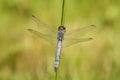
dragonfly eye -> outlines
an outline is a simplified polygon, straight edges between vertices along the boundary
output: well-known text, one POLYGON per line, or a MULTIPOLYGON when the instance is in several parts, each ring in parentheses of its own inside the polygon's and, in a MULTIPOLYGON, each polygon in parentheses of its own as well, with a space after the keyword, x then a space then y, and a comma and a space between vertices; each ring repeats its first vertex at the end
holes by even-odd
POLYGON ((66 33, 66 28, 63 26, 59 26, 58 31, 65 31, 66 33))

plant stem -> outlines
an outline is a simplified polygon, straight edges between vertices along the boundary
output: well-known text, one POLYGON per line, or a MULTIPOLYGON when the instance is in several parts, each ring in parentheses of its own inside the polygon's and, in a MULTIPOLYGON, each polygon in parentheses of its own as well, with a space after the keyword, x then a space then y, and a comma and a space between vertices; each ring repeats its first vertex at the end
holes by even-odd
MULTIPOLYGON (((62 4, 62 8, 61 17, 61 25, 64 25, 64 12, 65 0, 63 0, 62 4)), ((55 80, 58 80, 58 78, 59 66, 55 73, 55 80)), ((59 60, 59 64, 60 66, 60 62, 59 60)))
POLYGON ((61 19, 61 25, 65 24, 64 23, 64 12, 65 0, 63 0, 62 7, 61 19))
POLYGON ((56 72, 55 79, 56 80, 58 80, 58 70, 56 70, 55 74, 56 72))

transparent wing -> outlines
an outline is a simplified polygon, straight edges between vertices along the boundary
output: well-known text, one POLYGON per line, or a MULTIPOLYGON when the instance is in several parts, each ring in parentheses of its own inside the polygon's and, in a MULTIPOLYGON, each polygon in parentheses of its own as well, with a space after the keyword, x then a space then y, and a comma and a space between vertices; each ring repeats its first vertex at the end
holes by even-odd
POLYGON ((27 30, 34 34, 43 39, 49 42, 54 43, 54 42, 57 38, 57 37, 44 34, 32 29, 29 29, 27 30))
MULTIPOLYGON (((83 42, 88 41, 93 39, 91 38, 79 38, 79 36, 84 35, 82 34, 88 33, 88 32, 93 30, 96 26, 95 25, 92 25, 85 27, 74 30, 68 31, 65 33, 65 40, 63 40, 63 47, 67 47, 71 46, 80 42, 83 42)), ((57 40, 56 41, 57 37, 56 34, 57 36, 57 31, 52 27, 51 27, 46 24, 45 24, 37 18, 34 16, 32 16, 32 18, 37 24, 39 28, 39 32, 35 30, 31 29, 28 29, 29 31, 41 38, 46 40, 47 41, 51 42, 52 43, 56 42, 57 40)))
POLYGON ((94 30, 96 26, 95 25, 92 25, 85 27, 73 30, 69 31, 66 31, 65 36, 67 38, 78 38, 87 33, 94 30))
POLYGON ((75 39, 65 38, 67 39, 63 40, 63 47, 69 47, 78 43, 83 42, 89 41, 93 39, 94 38, 85 38, 75 39))
POLYGON ((39 29, 39 33, 40 32, 44 34, 53 35, 55 34, 56 36, 57 32, 53 27, 49 26, 48 25, 44 23, 36 17, 33 15, 32 16, 32 20, 34 20, 36 22, 39 29))

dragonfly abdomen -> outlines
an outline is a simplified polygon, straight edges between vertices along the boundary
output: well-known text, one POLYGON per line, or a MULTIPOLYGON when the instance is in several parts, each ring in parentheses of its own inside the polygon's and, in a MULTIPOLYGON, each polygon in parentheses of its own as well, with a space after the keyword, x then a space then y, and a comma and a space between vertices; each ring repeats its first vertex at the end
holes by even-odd
POLYGON ((54 66, 55 71, 57 71, 59 65, 60 57, 61 49, 62 45, 62 41, 58 41, 57 49, 56 54, 54 66))

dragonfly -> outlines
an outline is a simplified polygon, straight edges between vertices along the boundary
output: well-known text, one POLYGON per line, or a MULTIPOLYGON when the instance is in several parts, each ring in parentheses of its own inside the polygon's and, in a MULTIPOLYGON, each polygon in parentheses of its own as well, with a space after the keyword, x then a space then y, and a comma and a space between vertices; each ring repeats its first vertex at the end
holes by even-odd
POLYGON ((94 38, 89 37, 91 38, 80 38, 76 37, 82 34, 86 34, 85 33, 90 31, 94 29, 96 27, 95 25, 91 25, 81 28, 73 30, 67 31, 65 26, 64 25, 60 25, 58 28, 58 30, 56 30, 52 27, 47 25, 47 24, 44 23, 36 17, 37 16, 32 15, 32 18, 37 24, 40 29, 40 31, 38 31, 33 29, 29 29, 27 30, 41 38, 46 40, 47 41, 53 42, 52 43, 57 41, 56 55, 55 57, 54 66, 54 70, 57 71, 59 66, 60 58, 61 51, 62 47, 65 48, 63 47, 68 47, 81 42, 84 42, 92 40, 94 38))

